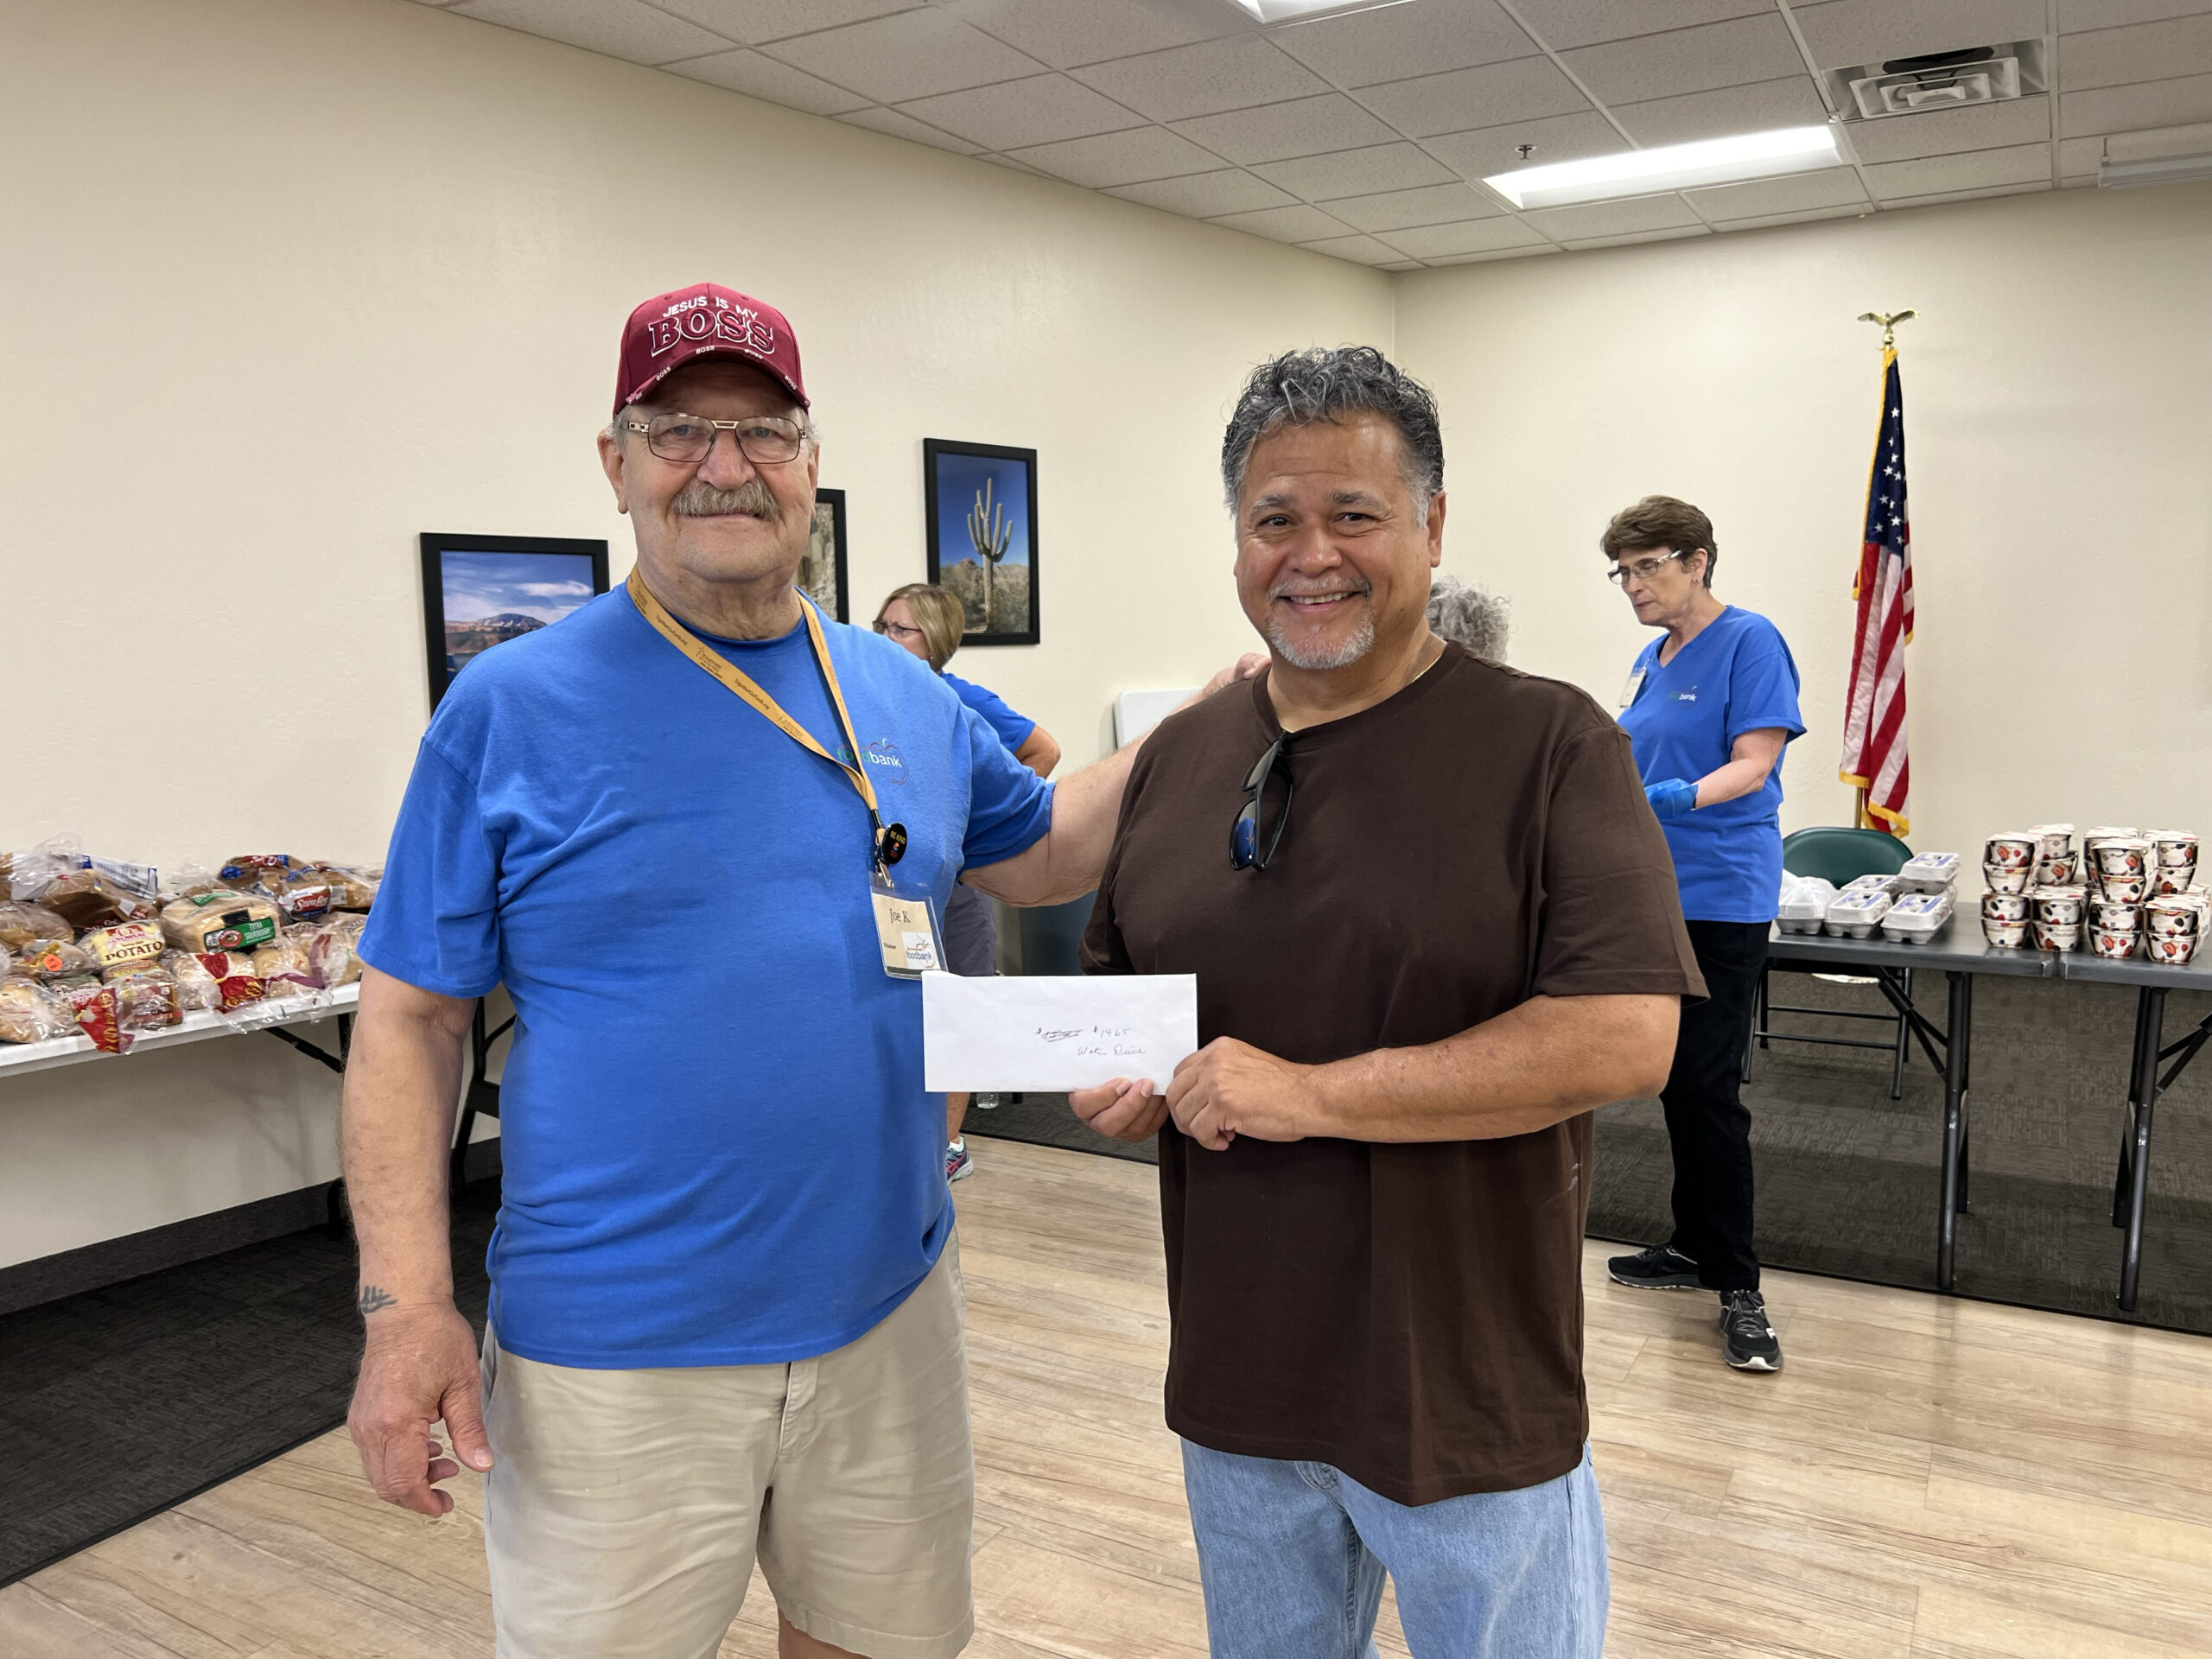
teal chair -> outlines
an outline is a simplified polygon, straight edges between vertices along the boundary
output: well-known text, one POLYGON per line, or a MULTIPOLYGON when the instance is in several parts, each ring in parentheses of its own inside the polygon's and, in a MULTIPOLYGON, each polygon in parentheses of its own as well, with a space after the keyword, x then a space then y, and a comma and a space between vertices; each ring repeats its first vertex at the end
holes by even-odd
MULTIPOLYGON (((1752 1031, 1745 1050, 1742 1076, 1750 1081, 1753 1052, 1774 1040, 1885 1050, 1893 1052, 1892 1100, 1901 1099, 1910 1031, 1904 1016, 1893 1011, 1822 1009, 1770 1004, 1769 969, 1762 973, 1752 1031), (1880 1021, 1894 1027, 1889 1040, 1876 1041, 1779 1033, 1770 1028, 1771 1015, 1777 1014, 1880 1021)), ((1823 879, 1840 888, 1863 874, 1895 874, 1913 855, 1904 841, 1880 830, 1844 827, 1813 827, 1783 837, 1783 868, 1792 874, 1823 879)), ((1908 1002, 1911 994, 1911 970, 1902 969, 1902 988, 1908 1002)))

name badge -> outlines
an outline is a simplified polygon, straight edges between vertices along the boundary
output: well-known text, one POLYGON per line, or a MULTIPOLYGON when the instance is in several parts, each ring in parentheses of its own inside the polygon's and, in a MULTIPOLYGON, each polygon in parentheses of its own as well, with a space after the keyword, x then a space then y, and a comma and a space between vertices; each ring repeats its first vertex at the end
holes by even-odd
POLYGON ((927 893, 901 893, 887 875, 879 875, 871 879, 871 895, 883 969, 890 977, 918 980, 923 973, 942 970, 945 965, 940 944, 941 932, 933 903, 927 893))
POLYGON ((1624 711, 1633 706, 1644 682, 1646 671, 1639 667, 1630 677, 1621 694, 1618 707, 1624 711))

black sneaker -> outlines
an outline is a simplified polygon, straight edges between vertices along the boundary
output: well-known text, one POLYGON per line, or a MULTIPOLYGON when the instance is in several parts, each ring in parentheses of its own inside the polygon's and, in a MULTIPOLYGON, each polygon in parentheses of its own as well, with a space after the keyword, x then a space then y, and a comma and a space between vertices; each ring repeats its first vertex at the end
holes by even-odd
POLYGON ((1753 1289, 1722 1293, 1719 1327, 1724 1336, 1724 1356, 1730 1367, 1741 1370, 1771 1372, 1782 1370, 1783 1363, 1778 1340, 1769 1321, 1762 1294, 1753 1289))
POLYGON ((1666 1243, 1649 1247, 1632 1255, 1610 1258, 1607 1264, 1609 1276, 1616 1282, 1634 1287, 1655 1289, 1695 1289, 1702 1287, 1696 1262, 1666 1243))

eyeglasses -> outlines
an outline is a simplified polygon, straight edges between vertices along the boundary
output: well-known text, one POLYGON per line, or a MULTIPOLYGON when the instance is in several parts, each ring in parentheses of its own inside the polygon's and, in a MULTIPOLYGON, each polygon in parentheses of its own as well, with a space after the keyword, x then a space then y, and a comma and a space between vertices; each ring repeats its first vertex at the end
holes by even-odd
POLYGON ((1617 586, 1624 586, 1626 579, 1633 577, 1639 582, 1649 582, 1667 563, 1682 558, 1682 552, 1674 550, 1660 557, 1643 559, 1630 564, 1617 563, 1606 572, 1607 579, 1617 586))
POLYGON ((1295 787, 1287 765, 1287 747, 1290 734, 1285 734, 1272 743, 1254 765, 1243 786, 1247 798, 1232 824, 1230 851, 1232 870, 1265 870, 1273 858, 1286 829, 1295 787), (1269 780, 1279 775, 1282 784, 1282 804, 1263 851, 1260 850, 1260 818, 1269 780))
POLYGON ((648 422, 624 421, 620 430, 644 432, 650 451, 664 460, 688 465, 702 463, 709 456, 719 431, 730 431, 745 457, 758 465, 773 465, 795 460, 804 446, 806 430, 795 422, 772 416, 757 416, 733 421, 715 420, 684 413, 657 415, 648 422))
POLYGON ((910 638, 921 638, 924 630, 915 626, 890 621, 879 618, 874 624, 874 631, 880 634, 893 635, 902 640, 910 638))

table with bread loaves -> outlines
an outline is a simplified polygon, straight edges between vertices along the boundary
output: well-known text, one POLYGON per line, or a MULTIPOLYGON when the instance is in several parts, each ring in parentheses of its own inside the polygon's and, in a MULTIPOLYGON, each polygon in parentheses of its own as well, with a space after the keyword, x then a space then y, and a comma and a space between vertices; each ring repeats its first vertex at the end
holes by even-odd
POLYGON ((124 1053, 137 1039, 174 1031, 194 1015, 207 1014, 245 1030, 264 1025, 296 1001, 351 985, 361 974, 355 947, 378 889, 376 871, 274 854, 238 855, 212 869, 186 867, 165 880, 149 866, 85 855, 72 847, 50 842, 34 851, 0 855, 0 1044, 27 1045, 81 1037, 104 1053, 124 1053))

